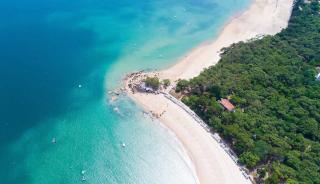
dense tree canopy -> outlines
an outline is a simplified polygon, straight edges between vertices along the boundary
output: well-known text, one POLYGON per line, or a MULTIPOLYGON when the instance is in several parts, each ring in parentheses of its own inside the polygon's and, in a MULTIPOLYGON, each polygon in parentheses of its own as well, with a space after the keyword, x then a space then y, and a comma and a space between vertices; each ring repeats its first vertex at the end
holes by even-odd
POLYGON ((177 86, 177 92, 184 92, 183 102, 189 106, 211 126, 227 140, 239 156, 239 161, 257 173, 257 181, 265 183, 320 183, 320 81, 315 80, 317 69, 320 65, 320 11, 319 3, 315 1, 306 4, 302 1, 298 1, 294 7, 288 28, 275 36, 267 36, 259 40, 253 40, 247 43, 240 42, 224 49, 220 62, 215 66, 208 68, 198 76, 188 81, 182 80, 177 86), (225 111, 218 102, 219 98, 228 98, 238 108, 234 113, 225 111))

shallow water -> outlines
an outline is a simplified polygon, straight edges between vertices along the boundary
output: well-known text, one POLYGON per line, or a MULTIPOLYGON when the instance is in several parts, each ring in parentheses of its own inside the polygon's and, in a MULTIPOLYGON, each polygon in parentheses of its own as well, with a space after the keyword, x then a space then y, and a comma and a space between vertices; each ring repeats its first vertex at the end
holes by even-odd
POLYGON ((168 130, 144 115, 138 107, 125 97, 121 97, 117 102, 110 104, 105 92, 117 86, 126 72, 143 69, 161 69, 169 66, 179 57, 198 44, 216 35, 223 25, 232 15, 248 6, 250 0, 165 0, 157 1, 145 0, 141 1, 117 0, 49 0, 45 1, 35 0, 0 0, 0 145, 1 183, 79 183, 81 179, 81 171, 85 170, 85 176, 88 183, 136 183, 141 184, 162 183, 183 184, 196 183, 190 163, 180 144, 168 130), (57 144, 50 142, 55 136, 57 144), (125 142, 125 149, 120 145, 125 142))

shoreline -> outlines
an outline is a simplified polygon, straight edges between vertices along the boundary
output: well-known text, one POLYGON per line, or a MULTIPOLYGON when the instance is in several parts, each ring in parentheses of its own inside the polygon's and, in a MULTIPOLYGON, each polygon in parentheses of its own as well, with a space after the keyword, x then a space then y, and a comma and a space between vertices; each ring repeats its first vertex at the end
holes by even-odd
MULTIPOLYGON (((224 184, 241 183, 253 183, 245 175, 240 167, 227 152, 217 140, 212 138, 212 134, 197 122, 193 116, 186 112, 183 108, 167 98, 164 94, 133 93, 128 86, 128 82, 132 79, 130 77, 126 79, 126 91, 129 97, 131 98, 146 111, 151 112, 155 116, 168 128, 173 132, 184 147, 194 166, 198 179, 201 184, 214 183, 224 184)), ((179 79, 189 79, 199 75, 202 70, 217 63, 220 59, 220 50, 240 41, 246 41, 261 35, 273 35, 279 32, 288 25, 293 3, 293 0, 253 0, 247 9, 231 17, 221 30, 216 38, 209 42, 205 42, 194 49, 169 68, 156 73, 160 79, 169 79, 173 82, 179 79)), ((142 73, 144 75, 154 75, 155 73, 148 74, 142 73)))
POLYGON ((282 29, 287 27, 291 13, 293 2, 293 0, 252 0, 252 1, 248 8, 237 13, 228 20, 221 29, 216 37, 204 42, 190 51, 170 67, 159 72, 160 78, 167 78, 173 81, 180 79, 190 79, 199 75, 202 70, 214 65, 220 60, 220 50, 233 44, 242 41, 247 41, 251 39, 258 38, 264 35, 274 35, 282 30, 282 29))

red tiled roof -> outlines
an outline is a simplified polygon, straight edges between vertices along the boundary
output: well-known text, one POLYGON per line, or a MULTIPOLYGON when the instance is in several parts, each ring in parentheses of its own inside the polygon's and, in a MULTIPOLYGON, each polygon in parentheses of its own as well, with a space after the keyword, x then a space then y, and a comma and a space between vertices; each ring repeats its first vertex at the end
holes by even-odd
POLYGON ((235 106, 227 99, 222 99, 219 101, 222 106, 223 104, 224 108, 225 108, 229 111, 233 111, 235 108, 235 106))

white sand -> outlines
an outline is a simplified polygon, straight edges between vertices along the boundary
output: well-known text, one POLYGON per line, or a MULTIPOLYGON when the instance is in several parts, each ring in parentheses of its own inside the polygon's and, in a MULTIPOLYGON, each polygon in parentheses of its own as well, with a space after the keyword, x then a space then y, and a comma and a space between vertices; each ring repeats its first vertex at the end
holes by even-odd
MULTIPOLYGON (((183 144, 195 167, 198 178, 201 184, 233 184, 252 183, 244 177, 240 171, 238 166, 231 158, 209 134, 189 115, 177 105, 167 99, 162 95, 155 95, 138 93, 132 94, 128 94, 139 104, 148 111, 152 111, 158 114, 165 112, 159 119, 171 130, 172 130, 183 144)), ((175 65, 168 69, 160 72, 160 77, 163 79, 168 78, 172 80, 183 79, 189 79, 199 74, 206 67, 216 64, 220 58, 218 52, 224 47, 226 47, 233 43, 250 39, 262 34, 267 35, 272 35, 277 33, 287 26, 291 11, 293 0, 254 0, 248 10, 243 13, 239 16, 234 18, 228 23, 214 42, 202 45, 195 49, 175 65)))
POLYGON ((273 35, 279 32, 287 26, 293 4, 293 0, 254 0, 248 10, 243 13, 239 16, 233 18, 224 28, 216 40, 211 43, 201 45, 195 49, 174 65, 166 70, 162 71, 160 76, 163 78, 168 78, 173 80, 182 79, 189 79, 198 75, 204 69, 217 63, 220 58, 219 53, 221 48, 230 46, 231 44, 251 39, 259 35, 273 35))

